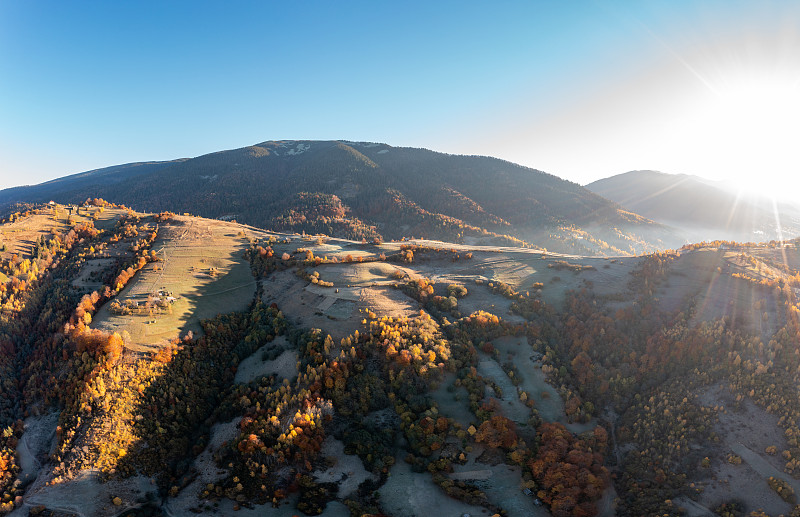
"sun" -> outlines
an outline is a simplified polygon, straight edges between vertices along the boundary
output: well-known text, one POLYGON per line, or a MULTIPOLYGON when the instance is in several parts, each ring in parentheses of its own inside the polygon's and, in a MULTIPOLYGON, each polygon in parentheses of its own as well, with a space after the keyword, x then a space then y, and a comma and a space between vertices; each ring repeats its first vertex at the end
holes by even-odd
POLYGON ((800 154, 798 142, 800 135, 800 92, 796 81, 768 79, 755 77, 727 84, 715 89, 706 106, 700 111, 695 129, 698 151, 704 150, 712 161, 716 162, 722 176, 739 185, 745 193, 767 195, 779 198, 796 195, 796 188, 800 186, 800 154))

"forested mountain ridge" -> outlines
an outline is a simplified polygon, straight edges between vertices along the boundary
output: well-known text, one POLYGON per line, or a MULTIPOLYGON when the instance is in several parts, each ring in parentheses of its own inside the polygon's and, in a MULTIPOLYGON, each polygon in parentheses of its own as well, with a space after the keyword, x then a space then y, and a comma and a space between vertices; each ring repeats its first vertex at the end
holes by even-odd
POLYGON ((449 155, 421 149, 392 147, 384 144, 329 141, 271 141, 251 146, 158 165, 157 171, 90 184, 65 177, 56 190, 35 186, 0 192, 0 204, 5 200, 43 202, 52 199, 73 204, 95 196, 149 211, 171 210, 237 221, 278 230, 319 233, 357 239, 422 237, 461 242, 527 243, 554 251, 584 254, 638 254, 683 243, 671 230, 631 213, 575 184, 533 169, 490 157, 449 155), (313 205, 328 207, 327 212, 309 208, 313 205))
POLYGON ((130 163, 88 171, 67 176, 32 186, 21 186, 0 190, 0 209, 6 210, 9 206, 17 202, 46 202, 55 196, 66 195, 82 189, 102 187, 134 179, 138 177, 154 173, 182 160, 173 161, 130 163))
POLYGON ((656 171, 632 171, 596 181, 586 185, 587 189, 615 202, 636 213, 680 230, 690 242, 721 239, 748 242, 757 242, 796 237, 800 234, 800 211, 798 207, 776 202, 772 199, 730 188, 723 184, 684 174, 669 174, 656 171))

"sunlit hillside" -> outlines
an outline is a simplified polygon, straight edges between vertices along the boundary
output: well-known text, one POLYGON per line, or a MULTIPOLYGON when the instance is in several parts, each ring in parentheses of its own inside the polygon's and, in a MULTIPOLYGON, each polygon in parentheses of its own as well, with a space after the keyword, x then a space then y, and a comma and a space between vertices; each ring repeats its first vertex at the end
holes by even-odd
POLYGON ((447 515, 679 515, 688 511, 740 516, 760 509, 772 515, 793 513, 800 469, 798 416, 800 247, 797 242, 749 245, 718 241, 640 257, 585 257, 528 249, 426 241, 374 242, 274 232, 240 224, 168 213, 139 213, 98 199, 81 206, 43 205, 10 217, 0 226, 2 319, 0 323, 2 411, 2 509, 28 515, 191 515, 195 513, 273 515, 421 515, 434 508, 447 515))

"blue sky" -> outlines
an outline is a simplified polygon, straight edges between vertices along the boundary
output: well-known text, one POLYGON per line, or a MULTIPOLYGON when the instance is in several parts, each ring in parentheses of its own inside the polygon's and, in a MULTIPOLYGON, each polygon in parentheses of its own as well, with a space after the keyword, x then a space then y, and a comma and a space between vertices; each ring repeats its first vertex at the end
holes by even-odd
POLYGON ((377 141, 455 153, 493 155, 538 168, 580 183, 629 170, 646 168, 742 180, 768 153, 770 170, 791 170, 796 157, 781 136, 792 132, 800 50, 800 7, 788 2, 369 2, 79 2, 2 0, 0 4, 0 187, 35 183, 67 174, 120 163, 188 157, 273 139, 339 139, 377 141), (760 138, 756 148, 740 155, 753 138, 760 138), (731 132, 740 121, 747 131, 731 132))

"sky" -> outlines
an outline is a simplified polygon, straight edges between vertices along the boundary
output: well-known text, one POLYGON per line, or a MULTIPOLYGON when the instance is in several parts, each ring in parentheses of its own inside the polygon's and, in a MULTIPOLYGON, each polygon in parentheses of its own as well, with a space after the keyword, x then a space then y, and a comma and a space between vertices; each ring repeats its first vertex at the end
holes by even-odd
POLYGON ((679 1, 361 2, 298 1, 292 2, 73 1, 0 0, 0 188, 37 183, 64 175, 122 163, 190 157, 275 139, 333 139, 380 142, 452 153, 497 156, 582 184, 631 170, 648 169, 734 181, 754 190, 790 190, 800 185, 800 2, 679 1))

